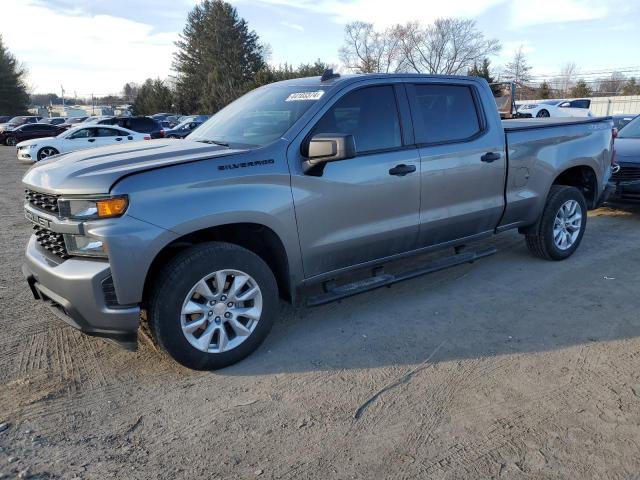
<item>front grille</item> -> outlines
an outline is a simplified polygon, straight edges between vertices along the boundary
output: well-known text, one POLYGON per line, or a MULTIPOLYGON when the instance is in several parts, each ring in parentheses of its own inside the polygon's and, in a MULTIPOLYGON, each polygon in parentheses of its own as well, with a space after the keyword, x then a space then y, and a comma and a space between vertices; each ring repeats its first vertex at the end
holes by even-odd
POLYGON ((37 192, 29 189, 25 189, 25 197, 27 202, 31 205, 41 210, 54 213, 58 213, 58 204, 57 202, 59 195, 49 194, 37 192))
POLYGON ((611 180, 618 182, 621 181, 640 181, 640 164, 636 165, 622 164, 620 170, 616 173, 611 176, 611 180))
POLYGON ((33 227, 37 241, 44 249, 63 259, 69 258, 69 256, 65 246, 63 236, 62 234, 53 232, 45 228, 35 225, 33 227))

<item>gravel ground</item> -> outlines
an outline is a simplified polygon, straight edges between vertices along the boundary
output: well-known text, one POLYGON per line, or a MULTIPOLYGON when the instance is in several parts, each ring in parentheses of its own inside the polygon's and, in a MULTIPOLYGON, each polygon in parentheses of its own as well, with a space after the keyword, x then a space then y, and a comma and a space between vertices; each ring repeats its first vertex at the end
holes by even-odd
POLYGON ((179 367, 146 341, 132 354, 102 340, 83 336, 65 325, 32 299, 20 272, 22 253, 30 229, 23 217, 20 178, 26 167, 16 162, 12 148, 0 147, 0 213, 2 248, 0 274, 0 478, 169 478, 343 478, 508 478, 637 478, 640 471, 640 320, 638 306, 640 247, 640 207, 616 206, 593 211, 578 254, 559 264, 531 258, 520 235, 510 231, 483 244, 497 246, 500 253, 484 260, 313 309, 282 307, 282 315, 260 350, 241 363, 216 373, 195 372, 179 367))

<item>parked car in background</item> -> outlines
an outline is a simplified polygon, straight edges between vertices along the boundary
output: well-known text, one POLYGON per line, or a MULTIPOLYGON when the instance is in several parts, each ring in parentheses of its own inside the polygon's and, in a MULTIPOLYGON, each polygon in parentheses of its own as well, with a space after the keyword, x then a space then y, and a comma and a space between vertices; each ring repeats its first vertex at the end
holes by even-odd
POLYGON ((63 132, 65 130, 57 126, 44 123, 36 123, 32 124, 26 124, 11 130, 0 133, 0 144, 4 144, 8 146, 15 146, 16 144, 26 140, 45 137, 56 136, 63 132))
POLYGON ((519 116, 524 118, 531 117, 590 117, 592 115, 589 109, 591 101, 588 99, 577 99, 573 100, 548 100, 538 103, 527 103, 519 106, 517 112, 519 116))
POLYGON ((78 126, 68 130, 55 137, 40 138, 23 142, 17 144, 17 156, 19 160, 30 162, 39 161, 52 156, 73 151, 111 145, 125 144, 131 142, 150 139, 149 135, 116 126, 78 126))
POLYGON ((49 118, 45 118, 41 119, 39 123, 44 123, 52 125, 60 125, 67 122, 67 118, 63 117, 53 117, 49 118))
POLYGON ((616 114, 611 116, 615 127, 619 131, 630 122, 638 115, 634 114, 616 114))
POLYGON ((58 125, 62 128, 67 129, 74 127, 83 122, 89 117, 83 116, 85 117, 72 117, 67 119, 65 123, 58 125))
POLYGON ((36 123, 43 118, 39 116, 17 116, 12 118, 6 123, 0 126, 0 131, 7 131, 12 130, 22 125, 30 123, 36 123))
POLYGON ((163 130, 162 133, 165 138, 182 139, 184 138, 197 128, 205 122, 199 121, 187 121, 181 123, 175 127, 171 129, 163 130))
POLYGON ((35 227, 28 244, 23 272, 34 297, 45 301, 64 321, 89 334, 105 336, 135 347, 142 308, 156 342, 184 366, 200 369, 222 368, 238 361, 257 349, 278 317, 280 297, 292 302, 312 284, 325 287, 306 304, 318 305, 444 268, 471 262, 495 252, 494 248, 462 250, 465 243, 517 228, 534 256, 555 261, 569 258, 579 246, 587 225, 587 211, 597 206, 606 194, 613 154, 612 122, 606 118, 501 120, 488 82, 478 77, 418 75, 336 75, 328 70, 322 77, 296 79, 264 86, 229 104, 182 142, 170 140, 70 154, 27 170, 23 182, 26 192, 25 216, 35 227), (396 259, 448 247, 451 255, 401 273, 377 268, 396 259), (370 277, 353 282, 344 276, 357 270, 371 272, 370 277))
POLYGON ((640 115, 638 115, 625 126, 619 130, 615 143, 615 147, 617 162, 620 167, 619 171, 613 174, 611 179, 616 185, 616 196, 623 198, 636 199, 640 200, 640 115))
POLYGON ((118 125, 120 126, 136 132, 145 133, 149 134, 153 138, 163 138, 161 133, 162 127, 160 122, 150 117, 144 116, 130 116, 128 117, 111 117, 98 121, 97 124, 102 125, 118 125))
POLYGON ((1 115, 0 116, 0 124, 2 124, 6 123, 12 118, 11 116, 1 115))

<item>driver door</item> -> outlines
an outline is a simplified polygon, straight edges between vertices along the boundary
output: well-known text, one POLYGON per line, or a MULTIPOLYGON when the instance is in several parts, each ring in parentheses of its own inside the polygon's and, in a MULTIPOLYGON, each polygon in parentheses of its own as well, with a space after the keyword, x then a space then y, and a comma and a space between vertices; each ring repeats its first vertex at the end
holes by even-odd
POLYGON ((292 163, 292 187, 301 249, 306 279, 312 277, 402 253, 416 248, 419 228, 420 176, 420 156, 409 137, 408 108, 403 88, 386 83, 352 90, 321 110, 310 128, 302 132, 289 148, 289 158, 292 163), (312 136, 328 133, 354 136, 356 147, 356 157, 327 163, 321 171, 310 175, 304 173, 300 167, 306 159, 301 152, 312 136))
POLYGON ((86 127, 78 130, 64 140, 63 147, 65 151, 74 151, 93 147, 96 141, 96 127, 86 127))

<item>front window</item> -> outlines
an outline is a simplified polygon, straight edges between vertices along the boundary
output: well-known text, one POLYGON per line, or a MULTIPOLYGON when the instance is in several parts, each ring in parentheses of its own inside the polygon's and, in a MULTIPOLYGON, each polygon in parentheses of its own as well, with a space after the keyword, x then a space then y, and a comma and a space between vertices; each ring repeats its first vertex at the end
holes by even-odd
POLYGON ((618 138, 629 138, 640 139, 640 116, 638 116, 630 122, 620 130, 618 134, 618 138))
POLYGON ((357 152, 362 153, 397 148, 401 146, 401 132, 393 86, 373 86, 356 90, 339 99, 322 117, 312 131, 311 136, 327 133, 349 134, 354 136, 357 152))
POLYGON ((252 91, 237 100, 221 110, 201 126, 193 133, 188 136, 189 140, 218 143, 228 145, 234 144, 247 147, 257 147, 269 144, 281 137, 312 105, 324 95, 325 90, 320 87, 288 86, 273 86, 252 91))

